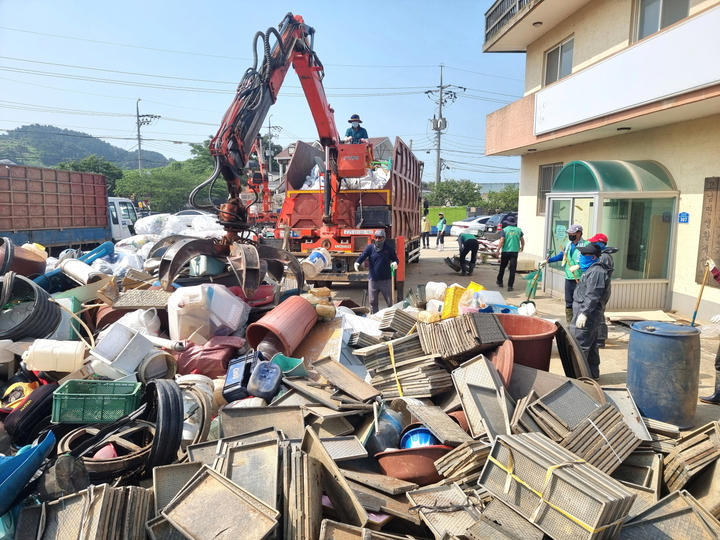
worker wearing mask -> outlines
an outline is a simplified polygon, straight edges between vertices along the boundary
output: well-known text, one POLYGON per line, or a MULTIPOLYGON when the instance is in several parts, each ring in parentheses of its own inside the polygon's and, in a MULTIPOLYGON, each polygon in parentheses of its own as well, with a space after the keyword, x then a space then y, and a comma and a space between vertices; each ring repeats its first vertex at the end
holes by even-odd
POLYGON ((479 247, 479 243, 475 235, 468 233, 463 233, 458 236, 458 241, 460 253, 459 258, 460 258, 461 276, 472 275, 476 262, 477 254, 479 247), (471 257, 469 263, 465 260, 469 253, 471 257))
MULTIPOLYGON (((706 397, 700 397, 700 401, 711 404, 716 404, 720 405, 720 345, 715 358, 715 370, 716 370, 714 394, 706 397)), ((720 270, 717 268, 714 260, 710 258, 707 258, 706 263, 709 267, 713 277, 720 284, 720 270)), ((712 323, 720 324, 720 313, 711 318, 712 323)))
POLYGON ((368 135, 366 130, 360 126, 362 122, 358 114, 353 114, 348 121, 352 125, 347 130, 345 134, 345 143, 358 144, 368 142, 368 135))
POLYGON ((367 246, 354 264, 355 271, 360 272, 360 265, 367 259, 369 263, 368 296, 372 314, 378 312, 379 296, 381 292, 389 308, 391 304, 392 271, 398 267, 398 258, 394 249, 386 243, 386 234, 384 230, 377 230, 374 234, 374 243, 367 246))
POLYGON ((430 247, 429 244, 429 237, 431 229, 431 225, 429 221, 426 216, 423 216, 421 220, 421 232, 422 248, 426 249, 430 247))
POLYGON ((599 326, 604 316, 604 309, 609 297, 610 269, 601 257, 602 249, 598 243, 588 243, 577 248, 579 254, 578 261, 583 273, 574 291, 573 308, 574 315, 570 325, 570 330, 577 340, 587 359, 591 374, 594 379, 598 379, 600 375, 599 369, 600 359, 597 343, 599 326))
POLYGON ((578 224, 573 224, 567 229, 568 241, 562 249, 560 253, 541 262, 540 268, 550 263, 561 261, 565 271, 565 306, 566 320, 569 325, 573 317, 573 304, 574 292, 582 273, 579 263, 579 258, 580 254, 578 248, 588 244, 582 238, 583 230, 582 226, 578 224))
POLYGON ((439 213, 438 216, 439 219, 436 227, 437 229, 436 243, 436 247, 438 251, 444 251, 444 233, 446 225, 446 221, 443 213, 439 213))
MULTIPOLYGON (((601 246, 602 251, 600 258, 609 268, 609 275, 611 279, 614 268, 614 262, 612 254, 617 252, 618 248, 612 247, 608 247, 608 238, 605 234, 599 233, 589 239, 588 242, 592 243, 596 243, 601 246)), ((599 329, 597 342, 599 348, 604 348, 608 335, 608 328, 605 316, 605 305, 603 305, 602 321, 599 329)), ((611 293, 611 281, 608 285, 608 301, 611 293)))

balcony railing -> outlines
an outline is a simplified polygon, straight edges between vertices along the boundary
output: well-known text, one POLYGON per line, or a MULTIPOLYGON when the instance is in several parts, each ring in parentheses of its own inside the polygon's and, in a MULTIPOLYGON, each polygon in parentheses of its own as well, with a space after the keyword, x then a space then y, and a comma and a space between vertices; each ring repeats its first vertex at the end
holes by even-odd
POLYGON ((533 0, 497 0, 493 6, 486 12, 485 39, 486 43, 505 26, 506 23, 526 5, 533 0))

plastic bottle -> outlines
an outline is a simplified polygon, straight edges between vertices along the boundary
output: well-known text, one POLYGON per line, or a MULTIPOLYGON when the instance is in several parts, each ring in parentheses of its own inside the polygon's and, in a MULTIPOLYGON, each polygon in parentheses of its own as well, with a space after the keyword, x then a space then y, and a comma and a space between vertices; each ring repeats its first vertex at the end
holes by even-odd
POLYGON ((274 357, 275 355, 284 351, 284 348, 281 341, 272 333, 268 333, 263 339, 256 347, 256 351, 263 353, 264 357, 270 359, 274 357))
POLYGON ((384 409, 378 416, 378 429, 373 432, 365 446, 370 454, 373 455, 384 451, 389 448, 398 448, 400 437, 403 427, 403 420, 401 414, 391 409, 384 409))
POLYGON ((252 396, 261 398, 270 403, 272 399, 279 391, 282 380, 282 370, 277 364, 267 361, 257 363, 248 383, 247 392, 252 396))

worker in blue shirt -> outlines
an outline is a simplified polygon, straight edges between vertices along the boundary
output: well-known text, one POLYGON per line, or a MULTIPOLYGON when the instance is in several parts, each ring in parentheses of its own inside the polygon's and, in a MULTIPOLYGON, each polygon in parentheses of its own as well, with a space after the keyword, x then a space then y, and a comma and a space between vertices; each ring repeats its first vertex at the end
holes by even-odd
POLYGON ((368 295, 372 314, 378 312, 379 294, 381 292, 389 308, 392 304, 391 296, 392 276, 391 269, 394 270, 398 267, 398 258, 394 248, 386 243, 386 232, 381 229, 374 232, 375 243, 367 246, 354 264, 355 271, 360 272, 360 265, 367 259, 369 263, 368 295))
POLYGON ((345 134, 345 142, 348 143, 355 144, 366 143, 368 138, 367 131, 359 125, 363 122, 357 114, 353 114, 348 121, 351 125, 347 130, 345 134))

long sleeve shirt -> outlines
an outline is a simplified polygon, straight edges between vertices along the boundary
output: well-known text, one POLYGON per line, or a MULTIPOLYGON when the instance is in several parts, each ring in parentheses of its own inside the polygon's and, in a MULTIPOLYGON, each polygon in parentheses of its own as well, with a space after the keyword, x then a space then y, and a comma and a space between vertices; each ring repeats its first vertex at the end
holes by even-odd
POLYGON ((373 244, 368 245, 357 259, 356 262, 362 264, 367 258, 369 262, 369 279, 378 281, 387 280, 392 278, 390 264, 392 262, 398 262, 398 258, 394 248, 386 243, 380 251, 376 250, 373 244))

